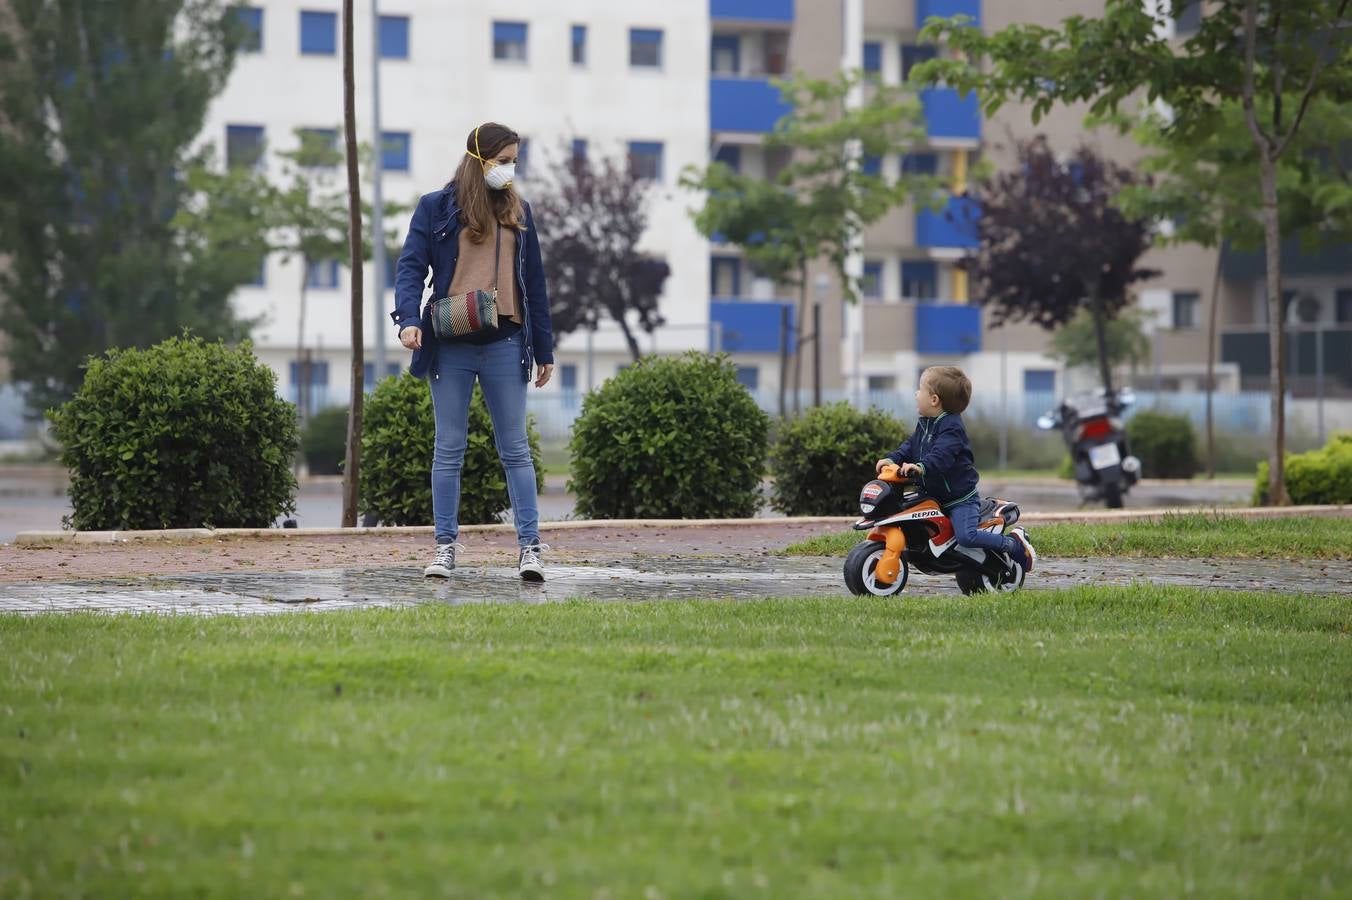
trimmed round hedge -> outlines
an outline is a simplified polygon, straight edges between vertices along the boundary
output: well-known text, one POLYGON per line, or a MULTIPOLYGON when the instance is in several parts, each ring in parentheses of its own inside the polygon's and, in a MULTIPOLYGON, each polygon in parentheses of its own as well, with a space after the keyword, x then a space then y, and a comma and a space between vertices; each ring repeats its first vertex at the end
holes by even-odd
POLYGON ((570 487, 576 497, 576 513, 583 518, 720 518, 753 516, 760 508, 769 419, 737 379, 735 369, 727 357, 691 352, 677 358, 647 357, 617 374, 586 396, 569 445, 572 461, 570 487))
POLYGON ((774 479, 770 505, 788 515, 850 515, 858 512, 858 496, 862 485, 874 476, 874 461, 896 449, 905 438, 906 428, 900 420, 876 407, 861 413, 845 401, 811 409, 800 418, 784 421, 770 455, 771 473, 774 479))
POLYGON ((66 522, 79 530, 115 530, 202 527, 268 527, 279 515, 294 512, 296 483, 290 468, 298 443, 295 407, 277 396, 275 374, 255 358, 249 343, 234 347, 186 336, 170 339, 146 349, 109 350, 104 357, 91 357, 83 384, 71 400, 49 414, 62 449, 61 458, 70 471, 70 495, 73 511, 66 522))
POLYGON ((323 409, 310 416, 302 429, 301 448, 310 475, 333 475, 342 474, 346 453, 346 441, 349 410, 347 406, 335 406, 323 409))
MULTIPOLYGON (((433 522, 431 479, 435 423, 430 389, 426 380, 407 374, 382 380, 365 401, 362 441, 362 469, 360 509, 385 525, 427 525, 433 522)), ((505 477, 495 446, 491 419, 479 387, 475 386, 470 404, 467 446, 461 476, 461 494, 458 519, 461 524, 496 523, 510 504, 505 477)), ((539 491, 544 483, 538 433, 528 418, 527 431, 539 491)))
POLYGON ((1141 460, 1143 477, 1187 479, 1193 477, 1199 469, 1195 431, 1190 418, 1185 415, 1173 415, 1151 410, 1143 410, 1132 417, 1125 425, 1131 452, 1141 460))
MULTIPOLYGON (((1324 447, 1301 454, 1287 454, 1284 468, 1285 484, 1292 503, 1300 505, 1339 504, 1352 504, 1352 431, 1335 432, 1324 447)), ((1258 463, 1253 500, 1254 505, 1269 505, 1268 486, 1270 467, 1268 459, 1258 463)))

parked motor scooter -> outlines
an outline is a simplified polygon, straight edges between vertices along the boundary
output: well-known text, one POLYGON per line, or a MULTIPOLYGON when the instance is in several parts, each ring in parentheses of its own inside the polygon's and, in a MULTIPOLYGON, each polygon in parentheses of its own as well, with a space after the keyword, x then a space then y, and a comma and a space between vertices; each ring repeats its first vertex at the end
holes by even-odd
POLYGON ((1072 458, 1074 473, 1083 501, 1103 500, 1108 508, 1122 508, 1124 495, 1139 479, 1141 468, 1139 459, 1130 454, 1122 417, 1123 411, 1136 400, 1130 388, 1108 394, 1101 388, 1096 391, 1074 395, 1063 400, 1059 406, 1037 418, 1038 427, 1045 430, 1060 428, 1072 458))

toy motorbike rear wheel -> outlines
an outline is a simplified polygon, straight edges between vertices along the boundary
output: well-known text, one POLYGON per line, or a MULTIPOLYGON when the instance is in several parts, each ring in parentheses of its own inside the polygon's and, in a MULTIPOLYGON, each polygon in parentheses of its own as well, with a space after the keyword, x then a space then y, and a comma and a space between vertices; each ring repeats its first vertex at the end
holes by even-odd
POLYGON ((1026 575, 1022 567, 1015 563, 1012 577, 995 579, 981 572, 964 570, 955 573, 955 580, 963 594, 968 595, 990 592, 1010 592, 1018 590, 1023 586, 1026 575))
POLYGON ((844 566, 844 577, 847 588, 856 596, 891 596, 901 592, 905 587, 909 574, 909 567, 904 557, 900 561, 900 568, 896 580, 890 585, 880 584, 875 577, 875 570, 887 546, 882 541, 866 541, 858 544, 848 552, 844 566))

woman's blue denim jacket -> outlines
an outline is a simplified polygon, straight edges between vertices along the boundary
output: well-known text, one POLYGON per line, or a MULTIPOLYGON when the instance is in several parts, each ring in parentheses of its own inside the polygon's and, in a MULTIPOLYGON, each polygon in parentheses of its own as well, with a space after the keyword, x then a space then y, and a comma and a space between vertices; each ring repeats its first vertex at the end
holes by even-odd
MULTIPOLYGON (((398 330, 413 324, 420 326, 423 334, 423 348, 414 351, 409 371, 419 378, 435 372, 436 340, 431 327, 430 309, 419 310, 430 267, 432 298, 447 297, 457 262, 461 224, 453 183, 439 191, 424 195, 416 207, 396 269, 395 280, 396 307, 390 314, 398 330)), ((529 379, 534 363, 553 364, 553 339, 547 291, 537 232, 529 204, 525 204, 525 228, 516 243, 516 274, 523 318, 522 365, 523 379, 529 379)))

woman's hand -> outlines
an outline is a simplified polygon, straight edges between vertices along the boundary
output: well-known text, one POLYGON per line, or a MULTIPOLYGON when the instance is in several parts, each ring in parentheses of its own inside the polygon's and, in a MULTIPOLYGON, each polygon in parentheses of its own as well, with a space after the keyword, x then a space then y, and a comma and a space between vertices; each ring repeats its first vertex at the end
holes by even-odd
POLYGON ((400 331, 399 335, 399 339, 405 348, 412 350, 420 349, 422 346, 422 335, 421 328, 417 326, 407 326, 400 331))
POLYGON ((545 386, 549 381, 552 375, 554 368, 554 364, 540 364, 537 368, 537 377, 534 384, 538 388, 545 386))

